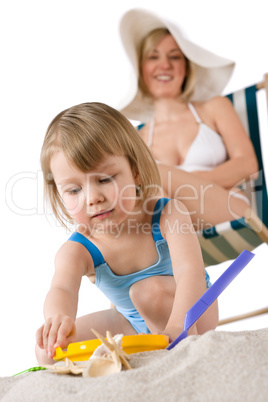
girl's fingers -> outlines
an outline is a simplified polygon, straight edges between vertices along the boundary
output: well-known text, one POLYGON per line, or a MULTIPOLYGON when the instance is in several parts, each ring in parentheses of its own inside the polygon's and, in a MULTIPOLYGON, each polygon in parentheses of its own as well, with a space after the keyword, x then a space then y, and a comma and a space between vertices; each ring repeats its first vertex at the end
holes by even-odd
POLYGON ((52 358, 54 357, 55 351, 55 347, 54 347, 58 334, 59 329, 61 325, 61 322, 57 320, 53 322, 50 328, 47 345, 47 352, 49 357, 52 358))
POLYGON ((74 322, 71 318, 62 316, 57 316, 50 319, 47 319, 45 323, 40 327, 36 333, 36 340, 37 344, 41 349, 45 349, 47 354, 49 358, 53 358, 55 353, 55 348, 59 346, 65 347, 71 342, 75 341, 76 335, 75 326, 74 322))
POLYGON ((44 323, 43 327, 43 331, 42 335, 43 339, 43 346, 46 351, 47 351, 48 344, 48 340, 49 336, 52 323, 50 320, 48 320, 44 323))
POLYGON ((39 348, 44 349, 43 336, 43 328, 44 326, 43 325, 37 330, 36 335, 36 342, 39 348))
POLYGON ((65 318, 65 319, 61 324, 58 330, 57 337, 54 344, 54 348, 59 347, 65 347, 74 339, 75 335, 75 326, 73 320, 69 318, 65 318))

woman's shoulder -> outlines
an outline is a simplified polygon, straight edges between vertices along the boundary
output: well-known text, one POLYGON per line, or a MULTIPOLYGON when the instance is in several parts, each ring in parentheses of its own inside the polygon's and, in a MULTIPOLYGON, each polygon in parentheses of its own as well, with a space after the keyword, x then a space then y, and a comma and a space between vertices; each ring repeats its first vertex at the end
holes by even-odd
POLYGON ((209 117, 209 118, 213 120, 217 119, 217 117, 225 116, 232 113, 234 109, 233 108, 232 103, 227 97, 223 96, 217 96, 203 102, 198 102, 194 103, 194 105, 200 115, 209 117))
POLYGON ((204 107, 208 110, 222 113, 222 112, 226 113, 231 110, 233 110, 232 101, 231 103, 230 99, 224 96, 216 96, 205 102, 204 107))
POLYGON ((200 109, 208 110, 210 109, 214 109, 222 107, 228 107, 232 104, 229 98, 228 98, 224 96, 216 96, 206 101, 194 102, 193 103, 194 106, 200 109))

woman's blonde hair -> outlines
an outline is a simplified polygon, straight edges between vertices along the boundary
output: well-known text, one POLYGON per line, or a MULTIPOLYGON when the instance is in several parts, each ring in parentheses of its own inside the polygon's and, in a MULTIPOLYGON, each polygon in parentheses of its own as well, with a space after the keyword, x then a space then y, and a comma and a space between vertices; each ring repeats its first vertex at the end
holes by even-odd
MULTIPOLYGON (((157 28, 147 34, 142 40, 137 48, 139 78, 138 82, 139 88, 144 96, 151 96, 145 83, 143 78, 142 69, 143 62, 148 53, 158 44, 161 39, 167 35, 172 35, 167 28, 157 28)), ((182 91, 180 95, 181 98, 186 101, 190 99, 194 92, 195 80, 194 66, 192 62, 184 55, 186 63, 186 74, 185 79, 182 85, 182 91)))
POLYGON ((62 151, 67 159, 81 171, 87 172, 95 168, 107 154, 119 156, 124 156, 128 158, 132 171, 139 174, 142 199, 153 197, 158 193, 160 186, 160 178, 157 166, 148 148, 135 129, 129 121, 119 112, 111 107, 101 103, 84 103, 70 108, 63 111, 56 116, 50 124, 47 130, 41 152, 41 166, 43 171, 45 195, 48 199, 55 215, 59 222, 64 226, 67 226, 65 222, 74 223, 70 215, 66 209, 56 186, 51 169, 51 159, 56 152, 62 151))

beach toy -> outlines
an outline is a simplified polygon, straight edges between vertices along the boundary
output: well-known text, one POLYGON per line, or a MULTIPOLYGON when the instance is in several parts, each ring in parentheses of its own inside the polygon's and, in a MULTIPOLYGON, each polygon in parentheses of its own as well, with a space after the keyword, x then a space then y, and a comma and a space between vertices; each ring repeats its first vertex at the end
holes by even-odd
MULTIPOLYGON (((186 313, 182 332, 170 345, 169 342, 168 336, 162 335, 157 335, 149 334, 141 335, 123 336, 122 341, 122 348, 125 353, 130 354, 140 352, 164 349, 170 350, 175 346, 183 339, 187 337, 189 329, 235 278, 245 267, 255 255, 245 249, 233 262, 217 280, 186 313)), ((62 350, 60 347, 56 348, 54 360, 61 360, 67 358, 72 361, 84 361, 89 359, 97 347, 99 347, 102 343, 100 339, 94 339, 86 341, 73 343, 69 344, 66 350, 62 350)))
MULTIPOLYGON (((168 336, 162 335, 144 334, 146 335, 139 335, 123 336, 122 341, 122 348, 125 353, 130 354, 140 352, 157 350, 161 349, 165 349, 169 344, 169 340, 168 336)), ((56 348, 54 360, 61 360, 67 358, 72 361, 81 361, 88 360, 91 356, 97 347, 99 347, 102 343, 100 339, 89 340, 80 342, 70 343, 65 351, 60 348, 61 347, 56 348)))
POLYGON ((200 298, 188 311, 185 315, 184 324, 182 333, 166 348, 169 350, 175 346, 182 340, 187 337, 189 328, 194 324, 207 309, 218 297, 225 289, 245 267, 251 260, 254 256, 256 255, 246 250, 244 250, 225 271, 217 280, 200 298))

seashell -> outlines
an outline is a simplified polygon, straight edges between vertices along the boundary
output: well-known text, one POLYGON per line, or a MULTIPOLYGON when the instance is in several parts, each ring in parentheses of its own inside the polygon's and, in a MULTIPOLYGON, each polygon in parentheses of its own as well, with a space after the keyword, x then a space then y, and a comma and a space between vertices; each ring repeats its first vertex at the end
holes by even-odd
MULTIPOLYGON (((96 348, 91 357, 92 358, 98 357, 102 357, 110 353, 111 349, 107 346, 103 343, 101 345, 96 348)), ((119 349, 122 349, 122 342, 123 334, 118 334, 113 337, 113 338, 119 349)), ((98 334, 99 337, 99 334, 95 332, 93 333, 98 334)), ((111 344, 111 341, 110 342, 111 344)))
POLYGON ((121 371, 122 367, 122 365, 121 361, 116 359, 116 361, 113 359, 102 357, 97 357, 89 361, 89 364, 84 368, 83 373, 83 377, 97 377, 101 376, 110 375, 121 371))

